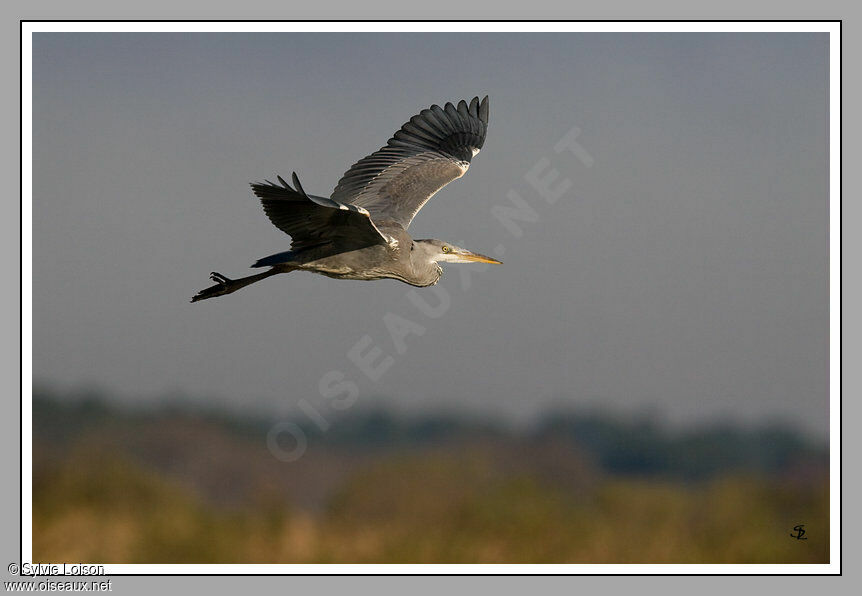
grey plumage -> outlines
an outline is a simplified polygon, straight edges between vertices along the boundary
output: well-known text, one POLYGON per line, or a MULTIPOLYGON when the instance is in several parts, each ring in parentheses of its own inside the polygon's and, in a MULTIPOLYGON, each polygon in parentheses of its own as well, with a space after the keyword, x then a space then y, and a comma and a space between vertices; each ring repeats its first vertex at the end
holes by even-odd
POLYGON ((385 146, 357 162, 344 174, 329 198, 306 194, 295 172, 292 177, 293 187, 278 175, 278 185, 268 181, 251 185, 254 194, 260 198, 264 211, 274 225, 291 236, 291 250, 259 259, 252 267, 273 267, 268 272, 233 280, 214 272, 210 277, 218 283, 192 297, 192 302, 229 293, 277 273, 306 270, 336 278, 364 280, 392 278, 417 286, 433 285, 443 273, 437 262, 500 262, 438 240, 413 240, 406 232, 415 215, 429 199, 445 185, 465 174, 473 158, 484 145, 488 121, 488 96, 481 101, 475 96, 469 105, 463 100, 456 106, 447 102, 443 108, 434 105, 414 116, 397 131, 385 146))
POLYGON ((469 106, 462 99, 457 109, 449 102, 443 109, 435 105, 412 118, 397 131, 384 147, 359 161, 348 170, 339 182, 332 195, 333 200, 364 207, 371 213, 372 218, 382 221, 392 221, 407 229, 416 213, 442 187, 466 173, 474 154, 482 148, 487 130, 488 104, 487 96, 480 104, 477 96, 469 106))

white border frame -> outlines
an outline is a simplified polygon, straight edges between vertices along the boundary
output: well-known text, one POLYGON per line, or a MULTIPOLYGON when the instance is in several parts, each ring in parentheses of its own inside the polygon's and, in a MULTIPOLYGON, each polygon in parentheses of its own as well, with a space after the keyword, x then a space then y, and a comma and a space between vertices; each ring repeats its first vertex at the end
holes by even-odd
POLYGON ((123 22, 31 21, 21 23, 22 199, 21 209, 22 225, 22 397, 22 488, 22 562, 32 562, 32 179, 32 34, 44 32, 820 32, 829 33, 829 308, 830 330, 829 349, 830 427, 830 560, 829 564, 542 564, 435 564, 278 564, 234 565, 177 564, 105 564, 106 575, 157 575, 352 574, 781 574, 841 574, 841 407, 841 325, 841 23, 834 21, 651 21, 634 22, 596 21, 411 22, 363 21, 338 22, 316 21, 209 22, 159 21, 123 22))

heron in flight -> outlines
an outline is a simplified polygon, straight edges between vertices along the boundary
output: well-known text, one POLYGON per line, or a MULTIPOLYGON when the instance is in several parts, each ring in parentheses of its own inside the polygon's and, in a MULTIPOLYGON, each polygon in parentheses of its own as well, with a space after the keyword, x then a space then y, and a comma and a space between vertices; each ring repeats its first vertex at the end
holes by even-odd
POLYGON ((192 302, 224 295, 274 275, 299 270, 310 271, 338 279, 369 280, 392 278, 420 288, 437 283, 442 274, 440 262, 461 263, 477 262, 500 264, 497 260, 436 239, 413 239, 406 231, 416 214, 434 194, 450 182, 465 174, 473 158, 483 146, 488 122, 488 96, 441 107, 434 105, 414 116, 397 131, 384 147, 354 164, 344 175, 329 198, 306 194, 295 172, 292 187, 278 175, 278 185, 271 182, 250 184, 254 193, 261 201, 266 214, 274 225, 291 236, 291 249, 258 260, 251 267, 269 269, 261 273, 237 279, 230 279, 214 271, 210 277, 217 284, 195 294, 192 302))

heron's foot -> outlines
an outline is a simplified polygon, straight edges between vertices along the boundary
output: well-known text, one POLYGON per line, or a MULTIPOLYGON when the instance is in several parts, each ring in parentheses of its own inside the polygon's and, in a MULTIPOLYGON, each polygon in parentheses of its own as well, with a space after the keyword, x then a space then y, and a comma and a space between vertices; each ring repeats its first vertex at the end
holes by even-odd
POLYGON ((216 285, 210 287, 200 291, 191 299, 191 303, 201 300, 228 294, 238 289, 235 285, 233 280, 217 272, 211 272, 210 279, 216 282, 216 285))

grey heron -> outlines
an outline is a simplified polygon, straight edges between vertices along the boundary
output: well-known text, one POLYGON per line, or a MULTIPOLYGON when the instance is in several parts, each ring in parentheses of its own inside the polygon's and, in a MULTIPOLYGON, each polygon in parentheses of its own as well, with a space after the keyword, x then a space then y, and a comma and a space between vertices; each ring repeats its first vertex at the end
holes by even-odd
POLYGON ((436 239, 414 239, 406 232, 416 214, 434 194, 450 182, 464 175, 485 141, 489 111, 488 97, 441 106, 433 105, 414 116, 395 133, 385 146, 357 162, 344 174, 329 198, 306 194, 295 172, 292 177, 293 187, 278 175, 278 183, 251 183, 254 194, 260 198, 265 213, 274 225, 292 237, 290 250, 259 259, 251 267, 270 267, 262 273, 231 280, 215 271, 210 276, 216 284, 197 293, 192 302, 224 295, 276 274, 304 270, 339 279, 368 280, 390 278, 421 287, 436 284, 442 275, 441 262, 456 263, 478 262, 500 264, 497 260, 436 239))

